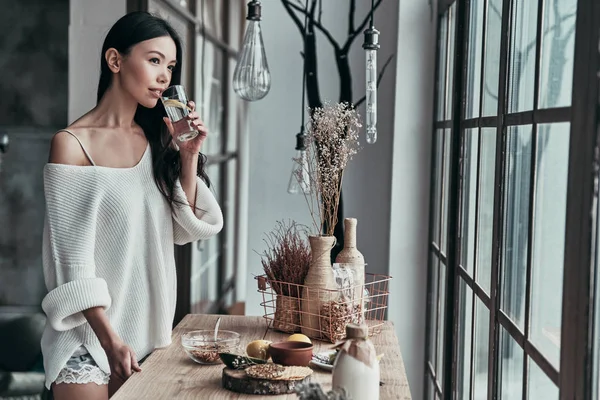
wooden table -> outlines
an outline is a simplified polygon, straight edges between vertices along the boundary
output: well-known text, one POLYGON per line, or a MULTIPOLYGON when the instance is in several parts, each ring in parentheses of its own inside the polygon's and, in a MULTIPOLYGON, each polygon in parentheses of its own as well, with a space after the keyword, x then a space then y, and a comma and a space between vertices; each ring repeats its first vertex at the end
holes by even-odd
MULTIPOLYGON (((172 336, 172 344, 166 348, 154 351, 141 366, 142 372, 133 375, 112 398, 113 400, 136 399, 255 399, 261 396, 245 395, 231 392, 221 387, 221 380, 223 364, 211 365, 200 365, 189 359, 180 344, 181 335, 191 330, 204 329, 213 329, 219 315, 190 314, 185 317, 174 330, 172 336)), ((381 363, 381 380, 383 384, 380 389, 380 399, 396 399, 409 400, 411 397, 397 338, 392 323, 386 320, 381 333, 371 337, 378 353, 385 353, 381 363)), ((264 319, 257 316, 221 316, 220 329, 239 332, 241 336, 240 345, 244 348, 251 340, 263 338, 274 342, 284 340, 289 335, 268 329, 264 319)), ((326 391, 331 389, 331 373, 316 368, 311 379, 320 383, 326 391)), ((314 340, 314 353, 329 349, 332 344, 314 340)), ((298 399, 296 394, 267 397, 274 399, 298 399)))

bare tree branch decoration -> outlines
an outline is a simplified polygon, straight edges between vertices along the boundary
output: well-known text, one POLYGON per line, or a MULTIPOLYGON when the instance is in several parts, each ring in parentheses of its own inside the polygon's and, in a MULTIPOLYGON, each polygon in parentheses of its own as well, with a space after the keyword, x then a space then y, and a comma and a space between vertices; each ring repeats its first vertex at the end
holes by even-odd
MULTIPOLYGON (((364 95, 355 102, 352 89, 352 77, 348 55, 352 45, 357 37, 362 33, 369 22, 371 15, 370 11, 359 24, 355 25, 356 9, 357 4, 356 0, 350 0, 349 7, 347 38, 342 44, 336 40, 328 29, 321 23, 322 9, 322 0, 309 0, 308 12, 301 1, 281 0, 282 4, 294 23, 297 27, 303 39, 305 51, 303 55, 306 64, 306 88, 308 107, 311 111, 324 106, 319 92, 316 34, 317 30, 322 33, 333 48, 336 65, 340 81, 340 89, 338 103, 345 103, 359 105, 365 101, 364 95), (305 35, 304 24, 300 17, 307 16, 307 34, 305 35)), ((333 259, 343 247, 343 202, 340 194, 339 204, 334 232, 337 243, 332 252, 333 259)), ((379 86, 387 67, 393 58, 391 56, 383 66, 377 80, 377 86, 379 86)), ((377 0, 374 4, 373 13, 382 4, 383 0, 377 0)), ((326 222, 322 228, 324 232, 330 232, 331 228, 326 222)))
POLYGON ((354 20, 356 8, 356 0, 350 0, 350 7, 348 25, 348 35, 351 35, 354 31, 354 20))

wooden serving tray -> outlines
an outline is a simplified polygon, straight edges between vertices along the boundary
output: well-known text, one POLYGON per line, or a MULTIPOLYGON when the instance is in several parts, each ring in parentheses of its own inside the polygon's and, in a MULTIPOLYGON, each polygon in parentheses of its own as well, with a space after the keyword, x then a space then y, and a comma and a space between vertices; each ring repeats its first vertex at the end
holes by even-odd
POLYGON ((259 379, 249 377, 244 370, 233 369, 225 367, 222 373, 222 386, 226 389, 237 393, 261 395, 273 395, 290 394, 295 393, 294 391, 297 385, 307 382, 310 376, 304 378, 294 379, 259 379))

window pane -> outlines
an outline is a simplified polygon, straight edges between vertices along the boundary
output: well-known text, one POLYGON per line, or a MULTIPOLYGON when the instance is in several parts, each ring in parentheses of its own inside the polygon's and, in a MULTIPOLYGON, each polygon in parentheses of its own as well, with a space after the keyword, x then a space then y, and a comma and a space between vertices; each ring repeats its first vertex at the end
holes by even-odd
POLYGON ((202 153, 209 155, 222 154, 222 146, 223 134, 222 130, 223 106, 222 92, 223 76, 223 53, 210 42, 201 40, 197 40, 197 53, 198 61, 195 66, 197 79, 196 80, 197 105, 198 113, 208 129, 209 133, 202 147, 202 153), (202 62, 202 54, 204 54, 204 59, 202 62))
POLYGON ((485 0, 474 0, 470 2, 470 22, 468 41, 467 66, 467 88, 465 102, 466 100, 466 118, 473 118, 479 116, 479 112, 481 77, 482 47, 483 35, 483 15, 485 0))
POLYGON ((443 388, 443 368, 445 348, 444 343, 445 324, 446 290, 446 281, 447 277, 446 270, 446 266, 440 261, 439 266, 440 281, 439 282, 438 315, 437 344, 437 361, 436 372, 438 383, 439 381, 443 388))
POLYGON ((226 201, 220 203, 224 215, 225 231, 225 265, 225 272, 224 279, 228 280, 234 277, 235 269, 236 235, 237 222, 236 218, 237 210, 237 190, 238 186, 237 173, 237 160, 235 159, 229 161, 224 165, 227 172, 226 184, 226 201))
POLYGON ((483 107, 482 116, 493 116, 498 114, 498 93, 499 79, 500 53, 501 31, 502 9, 502 0, 488 0, 488 4, 486 24, 486 38, 484 58, 484 77, 483 100, 483 107))
POLYGON ((476 217, 477 174, 478 134, 478 129, 467 129, 464 134, 464 159, 462 164, 464 168, 463 175, 463 186, 461 204, 461 215, 462 219, 461 224, 461 248, 460 261, 462 266, 472 275, 474 267, 475 229, 476 217))
POLYGON ((487 399, 488 387, 488 371, 489 349, 489 332, 490 314, 488 309, 477 297, 476 304, 476 314, 475 319, 476 323, 475 330, 475 340, 473 353, 474 373, 474 380, 473 389, 474 399, 479 400, 487 399))
POLYGON ((448 14, 446 13, 440 20, 439 31, 438 54, 438 76, 437 99, 438 99, 437 106, 437 120, 440 121, 444 120, 445 110, 445 99, 446 95, 445 91, 446 81, 446 74, 447 58, 446 60, 448 33, 447 34, 448 14))
POLYGON ((574 45, 577 0, 560 0, 551 2, 546 1, 544 11, 542 47, 540 81, 539 108, 547 108, 567 106, 571 106, 574 45))
POLYGON ((491 274, 493 230, 494 193, 496 149, 496 128, 482 128, 481 133, 481 147, 479 194, 478 217, 477 263, 476 280, 489 295, 490 290, 491 274))
MULTIPOLYGON (((244 105, 245 101, 238 96, 232 94, 229 89, 227 91, 229 93, 227 107, 227 112, 224 116, 227 120, 228 125, 226 134, 227 136, 227 145, 226 152, 234 152, 238 150, 238 136, 242 131, 242 127, 237 124, 241 124, 244 112, 244 105)), ((227 88, 230 88, 233 80, 233 75, 236 63, 234 59, 228 59, 229 67, 229 76, 226 82, 222 82, 227 88)))
POLYGON ((560 340, 565 233, 566 203, 570 123, 538 125, 535 194, 533 251, 531 303, 531 327, 530 332, 531 340, 557 369, 560 363, 560 340))
POLYGON ((453 102, 453 96, 454 90, 453 86, 454 82, 454 69, 455 55, 454 46, 455 40, 456 14, 456 1, 450 8, 449 11, 448 40, 448 65, 447 67, 448 71, 447 78, 448 80, 446 96, 446 111, 445 120, 452 120, 453 102))
POLYGON ((459 320, 458 348, 457 352, 458 356, 457 376, 458 390, 458 399, 468 400, 470 393, 470 378, 472 335, 473 311, 472 305, 473 301, 473 292, 464 281, 460 278, 460 289, 459 294, 460 298, 459 313, 459 320))
POLYGON ((503 236, 502 304, 502 308, 513 321, 523 330, 524 323, 525 289, 526 278, 529 206, 531 155, 531 126, 521 126, 517 127, 509 127, 507 144, 506 179, 505 197, 504 201, 505 217, 503 236))
POLYGON ((511 34, 511 45, 509 79, 509 112, 517 112, 531 110, 533 109, 535 70, 537 11, 538 2, 529 0, 515 0, 511 34))
POLYGON ((433 235, 432 241, 439 246, 440 244, 440 214, 441 195, 442 173, 443 140, 444 136, 443 134, 444 130, 439 130, 435 131, 434 143, 435 147, 435 155, 433 176, 434 184, 432 219, 433 235))
POLYGON ((432 282, 430 302, 430 306, 431 312, 429 316, 430 328, 428 343, 428 361, 430 361, 435 371, 436 361, 435 357, 436 353, 437 324, 438 298, 438 285, 439 265, 439 261, 434 253, 431 253, 430 265, 432 282))
POLYGON ((523 351, 510 335, 504 328, 500 328, 500 345, 501 381, 499 385, 500 391, 499 399, 513 400, 522 398, 523 372, 523 351))
POLYGON ((559 393, 558 388, 537 365, 537 364, 530 359, 528 359, 528 399, 541 399, 548 400, 559 399, 559 393))
POLYGON ((446 253, 447 237, 448 209, 450 182, 450 170, 451 136, 451 130, 446 128, 444 135, 443 160, 443 171, 442 194, 442 204, 441 227, 440 248, 443 253, 446 253))
POLYGON ((437 397, 436 396, 434 385, 432 378, 429 378, 428 381, 428 390, 427 399, 433 400, 437 397))
MULTIPOLYGON (((222 22, 223 18, 222 14, 223 10, 223 2, 219 0, 196 0, 196 6, 197 14, 200 18, 201 22, 206 24, 204 29, 217 38, 222 40, 224 39, 222 22)), ((190 3, 194 0, 188 0, 190 3)))

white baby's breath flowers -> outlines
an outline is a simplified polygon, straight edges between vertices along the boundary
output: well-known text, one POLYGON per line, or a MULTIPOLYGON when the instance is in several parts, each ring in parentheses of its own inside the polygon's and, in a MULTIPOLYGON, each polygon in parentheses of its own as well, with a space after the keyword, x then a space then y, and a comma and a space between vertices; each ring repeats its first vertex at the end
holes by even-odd
MULTIPOLYGON (((333 104, 325 103, 323 107, 313 109, 307 129, 306 144, 307 162, 304 168, 308 170, 310 193, 304 193, 317 235, 324 228, 323 235, 332 236, 337 222, 337 214, 344 171, 350 159, 360 151, 359 138, 359 130, 362 126, 359 115, 352 105, 344 102, 333 104)), ((302 182, 302 174, 307 172, 299 168, 295 171, 298 179, 302 182)), ((302 165, 298 159, 293 159, 302 165)))

